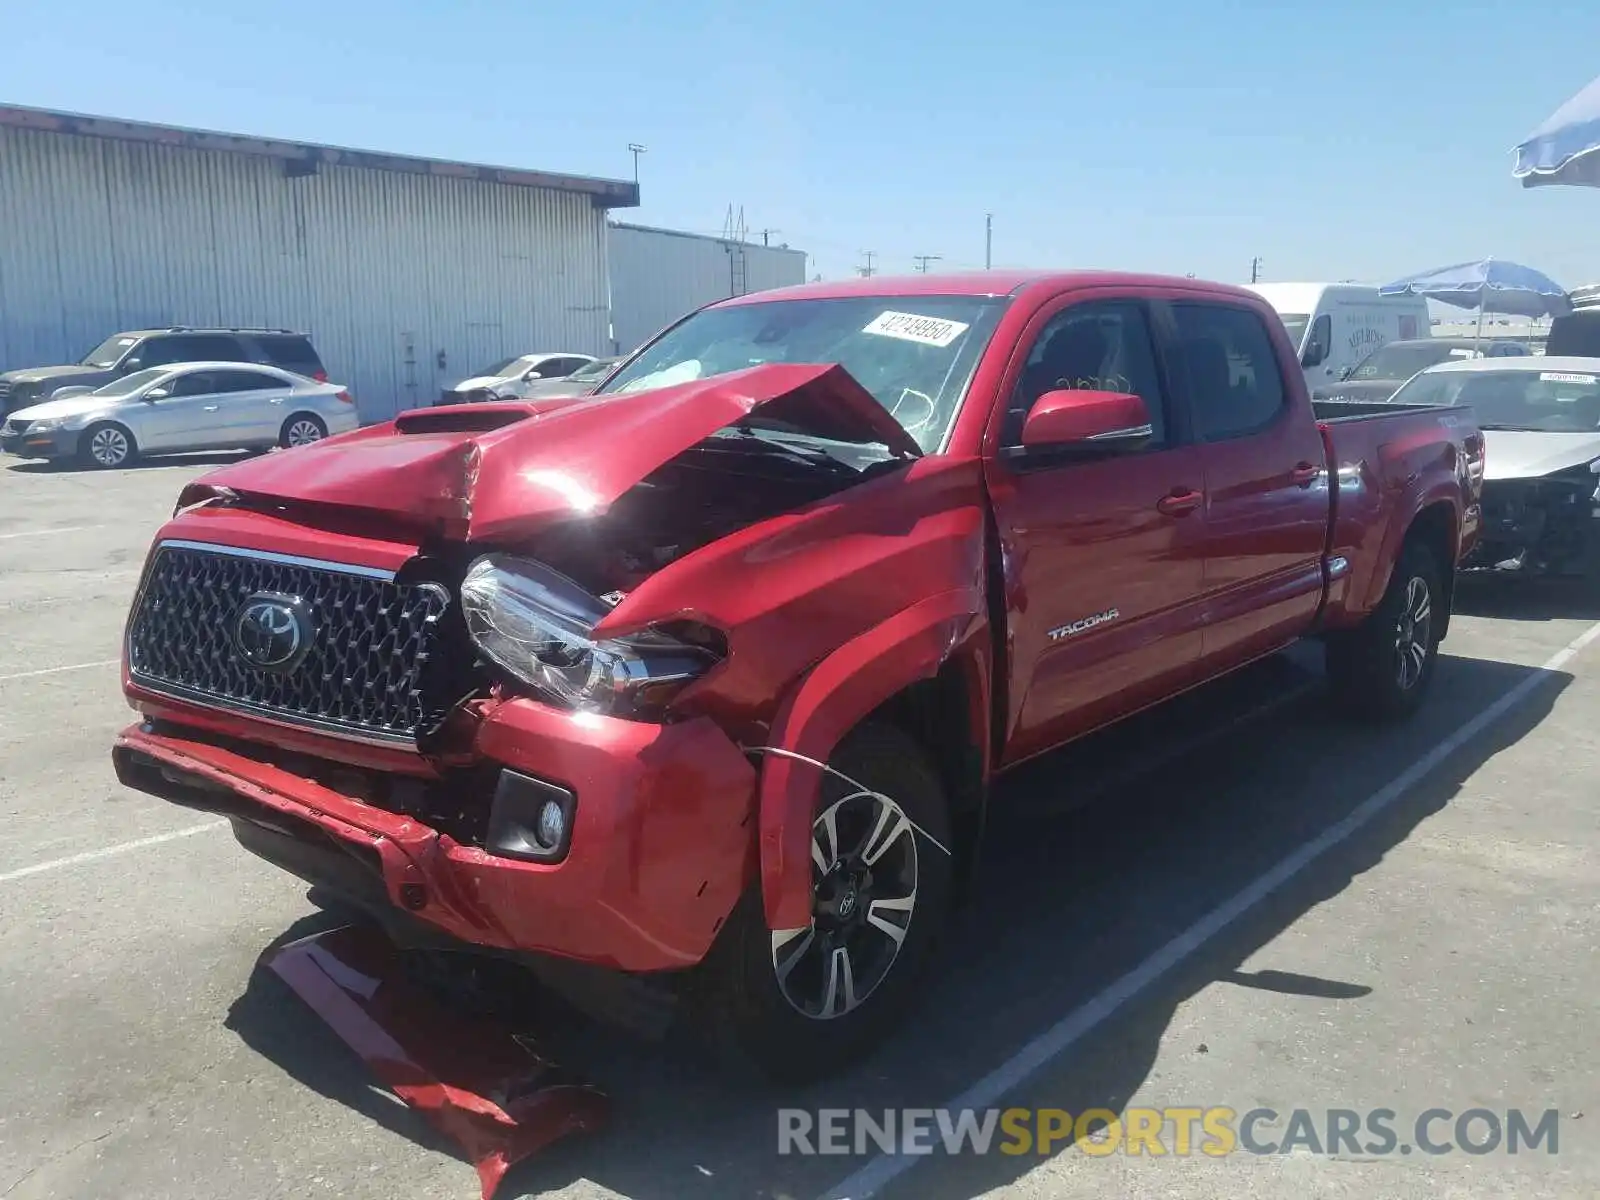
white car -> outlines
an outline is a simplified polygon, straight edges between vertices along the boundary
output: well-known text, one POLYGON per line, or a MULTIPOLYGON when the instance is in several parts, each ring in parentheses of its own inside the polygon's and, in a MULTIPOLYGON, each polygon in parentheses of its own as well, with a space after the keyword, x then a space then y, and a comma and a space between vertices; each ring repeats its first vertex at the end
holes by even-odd
POLYGON ((1470 407, 1486 443, 1480 539, 1465 567, 1537 575, 1595 576, 1600 570, 1600 358, 1533 356, 1469 359, 1441 363, 1416 374, 1387 401, 1396 404, 1440 404, 1470 407))
POLYGON ((141 455, 208 450, 299 446, 361 426, 356 406, 346 389, 269 366, 223 362, 200 362, 154 367, 137 371, 96 389, 64 388, 46 402, 12 412, 0 428, 0 450, 27 459, 76 459, 93 468, 123 468, 141 455))
POLYGON ((595 362, 595 356, 575 353, 536 353, 510 358, 494 364, 478 374, 442 391, 437 404, 446 405, 494 400, 513 393, 516 388, 536 381, 562 379, 595 362))

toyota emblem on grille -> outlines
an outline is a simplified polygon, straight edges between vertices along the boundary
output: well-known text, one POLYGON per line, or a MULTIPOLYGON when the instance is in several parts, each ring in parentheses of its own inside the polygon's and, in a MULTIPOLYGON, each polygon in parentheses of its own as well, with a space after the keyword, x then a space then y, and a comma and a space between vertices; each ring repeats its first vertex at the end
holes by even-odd
POLYGON ((298 596, 264 593, 250 596, 238 611, 234 624, 233 639, 240 656, 253 667, 275 672, 288 671, 299 663, 311 646, 314 633, 305 602, 298 596))

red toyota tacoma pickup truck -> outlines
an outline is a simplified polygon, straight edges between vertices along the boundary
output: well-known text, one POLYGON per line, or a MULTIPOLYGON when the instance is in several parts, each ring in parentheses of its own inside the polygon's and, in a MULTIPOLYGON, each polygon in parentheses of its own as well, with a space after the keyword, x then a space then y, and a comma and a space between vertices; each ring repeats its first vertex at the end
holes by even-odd
POLYGON ((777 1078, 807 1078, 853 1063, 903 1015, 977 848, 993 780, 1010 767, 1308 637, 1323 641, 1331 689, 1357 715, 1402 718, 1423 700, 1450 617, 1455 567, 1477 536, 1484 446, 1467 410, 1311 403, 1290 342, 1271 308, 1242 288, 1151 275, 992 272, 812 285, 731 299, 693 313, 635 352, 591 398, 408 411, 389 423, 219 469, 188 486, 154 543, 126 627, 123 688, 140 718, 113 750, 121 781, 179 804, 226 814, 245 847, 379 917, 397 936, 511 957, 560 979, 562 963, 661 988, 720 1045, 777 1078))

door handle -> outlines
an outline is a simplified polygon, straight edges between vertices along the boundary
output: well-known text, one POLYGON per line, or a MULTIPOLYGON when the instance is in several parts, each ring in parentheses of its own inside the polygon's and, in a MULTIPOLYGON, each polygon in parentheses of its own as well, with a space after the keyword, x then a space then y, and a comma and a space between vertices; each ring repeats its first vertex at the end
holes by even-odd
POLYGON ((1200 492, 1190 489, 1180 488, 1161 498, 1156 506, 1161 513, 1171 516, 1185 515, 1199 508, 1203 498, 1200 492))
POLYGON ((269 403, 276 405, 281 405, 284 401, 285 397, 274 397, 270 398, 269 403))
POLYGON ((215 405, 203 406, 203 411, 210 412, 214 412, 218 411, 219 406, 215 405))
POLYGON ((1303 488, 1308 487, 1313 484, 1321 473, 1321 469, 1318 465, 1302 461, 1296 465, 1291 473, 1291 477, 1294 483, 1303 488))

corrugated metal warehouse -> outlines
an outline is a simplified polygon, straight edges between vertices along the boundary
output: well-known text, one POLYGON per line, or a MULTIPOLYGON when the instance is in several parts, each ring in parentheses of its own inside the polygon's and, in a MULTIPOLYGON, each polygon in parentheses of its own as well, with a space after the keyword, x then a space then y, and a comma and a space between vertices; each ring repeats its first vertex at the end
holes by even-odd
POLYGON ((803 251, 613 221, 610 230, 610 258, 614 337, 621 352, 630 351, 666 326, 697 307, 731 296, 804 283, 806 256, 803 251))
POLYGON ((75 362, 112 332, 177 324, 282 327, 310 333, 333 379, 349 386, 368 420, 431 401, 443 386, 511 354, 550 350, 602 354, 610 349, 607 209, 638 205, 637 183, 421 159, 0 106, 0 370, 75 362))

